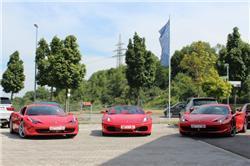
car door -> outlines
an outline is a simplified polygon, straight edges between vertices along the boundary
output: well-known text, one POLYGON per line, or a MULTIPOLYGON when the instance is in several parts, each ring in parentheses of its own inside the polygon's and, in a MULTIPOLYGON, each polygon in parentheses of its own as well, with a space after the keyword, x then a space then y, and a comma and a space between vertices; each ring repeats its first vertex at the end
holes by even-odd
POLYGON ((238 109, 237 110, 235 113, 236 127, 237 131, 243 130, 242 129, 244 125, 246 115, 244 111, 244 110, 243 106, 242 108, 238 109))
POLYGON ((16 113, 12 115, 13 129, 16 130, 18 129, 21 121, 25 113, 27 107, 23 107, 20 111, 21 112, 16 112, 16 113))

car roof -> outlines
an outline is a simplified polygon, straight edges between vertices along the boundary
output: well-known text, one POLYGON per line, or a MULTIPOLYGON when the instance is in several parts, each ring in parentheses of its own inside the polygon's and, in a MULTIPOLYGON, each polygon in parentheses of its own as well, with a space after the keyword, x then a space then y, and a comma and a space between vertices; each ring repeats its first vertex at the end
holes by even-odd
POLYGON ((207 104, 201 105, 201 107, 206 106, 221 106, 230 107, 230 105, 226 104, 219 104, 214 103, 210 104, 207 104))
POLYGON ((212 97, 191 97, 193 98, 189 98, 193 100, 200 99, 212 99, 216 100, 216 98, 212 97))
POLYGON ((28 105, 27 106, 27 107, 31 107, 40 106, 58 106, 60 105, 53 104, 39 103, 33 103, 28 105))

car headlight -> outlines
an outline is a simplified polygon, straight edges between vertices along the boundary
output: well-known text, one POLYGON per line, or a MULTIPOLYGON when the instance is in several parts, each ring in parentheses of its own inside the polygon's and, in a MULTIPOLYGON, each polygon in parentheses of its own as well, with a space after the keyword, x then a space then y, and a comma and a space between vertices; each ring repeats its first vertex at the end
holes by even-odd
POLYGON ((218 119, 214 120, 215 122, 222 123, 228 118, 226 117, 225 117, 218 119))
POLYGON ((107 122, 111 122, 111 118, 109 117, 107 117, 107 122))
POLYGON ((147 122, 148 120, 147 116, 146 118, 145 116, 143 119, 143 122, 147 122))
POLYGON ((37 124, 42 122, 41 121, 28 117, 28 118, 33 124, 37 124))
POLYGON ((77 120, 75 116, 73 116, 72 120, 69 121, 69 123, 76 123, 77 120))
POLYGON ((181 118, 181 122, 186 122, 187 121, 185 117, 183 115, 181 118))

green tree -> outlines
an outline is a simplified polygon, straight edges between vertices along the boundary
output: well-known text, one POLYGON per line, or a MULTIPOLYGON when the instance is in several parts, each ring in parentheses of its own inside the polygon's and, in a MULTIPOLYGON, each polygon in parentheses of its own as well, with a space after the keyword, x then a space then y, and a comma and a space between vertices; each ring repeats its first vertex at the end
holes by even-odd
POLYGON ((36 76, 37 82, 37 84, 42 86, 47 85, 49 85, 51 81, 50 76, 50 71, 49 69, 50 65, 48 60, 49 54, 50 56, 50 51, 49 46, 46 41, 46 40, 42 38, 38 43, 38 47, 36 51, 36 62, 38 71, 36 76))
MULTIPOLYGON (((68 98, 67 94, 69 89, 74 89, 78 88, 80 84, 83 80, 85 73, 85 65, 81 63, 81 56, 77 42, 76 36, 70 35, 65 38, 64 42, 64 46, 62 50, 59 48, 54 49, 59 52, 52 56, 53 57, 51 61, 52 62, 54 67, 53 66, 52 72, 55 78, 55 87, 61 89, 65 89, 65 97, 66 101, 68 98)), ((53 55, 53 49, 51 46, 51 52, 53 55)))
POLYGON ((7 93, 11 93, 11 100, 13 99, 13 95, 14 93, 18 93, 20 90, 24 88, 24 82, 25 78, 24 71, 23 62, 19 57, 19 53, 20 52, 16 51, 14 53, 10 55, 10 59, 7 65, 7 69, 6 70, 3 74, 1 82, 2 88, 3 86, 3 91, 7 93))
POLYGON ((168 88, 169 74, 169 70, 168 66, 167 68, 162 66, 160 63, 159 59, 157 62, 157 65, 155 79, 155 85, 160 88, 164 90, 166 90, 168 88))
POLYGON ((249 60, 250 52, 249 45, 245 43, 241 40, 239 31, 237 27, 234 27, 232 33, 228 35, 226 47, 225 47, 220 50, 219 57, 219 61, 218 61, 220 73, 224 73, 222 72, 225 71, 225 66, 223 69, 224 63, 228 63, 230 67, 230 72, 229 79, 232 80, 240 81, 244 81, 247 76, 248 73, 247 68, 248 63, 249 65, 249 60))
POLYGON ((232 91, 232 86, 224 80, 219 77, 217 70, 214 70, 212 74, 205 79, 202 85, 202 88, 205 93, 209 96, 214 97, 218 99, 226 99, 229 95, 230 97, 231 89, 232 91))
POLYGON ((137 99, 137 104, 139 104, 141 92, 143 87, 149 87, 153 85, 155 79, 156 65, 155 57, 152 52, 146 50, 145 40, 144 38, 140 38, 137 33, 135 33, 133 39, 133 43, 131 39, 130 38, 127 48, 128 48, 126 52, 126 62, 127 66, 126 73, 126 79, 127 77, 129 87, 131 92, 131 89, 134 93, 137 99))
POLYGON ((178 73, 173 80, 171 84, 172 84, 171 93, 172 91, 172 96, 175 100, 180 101, 186 101, 189 97, 196 96, 198 92, 198 90, 196 86, 196 84, 194 84, 194 82, 191 77, 186 75, 182 73, 178 73))

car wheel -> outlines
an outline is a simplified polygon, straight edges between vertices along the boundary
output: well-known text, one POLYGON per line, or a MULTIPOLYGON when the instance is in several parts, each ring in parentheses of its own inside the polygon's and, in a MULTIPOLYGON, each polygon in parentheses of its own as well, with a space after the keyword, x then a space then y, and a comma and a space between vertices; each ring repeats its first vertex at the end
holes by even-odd
POLYGON ((183 132, 179 131, 179 134, 182 136, 188 136, 188 134, 183 132))
POLYGON ((13 123, 11 119, 10 118, 9 125, 10 130, 9 130, 12 135, 14 132, 13 127, 13 123))
POLYGON ((247 120, 246 118, 242 129, 241 132, 245 133, 247 131, 248 125, 247 120))
POLYGON ((24 123, 22 120, 19 126, 19 132, 18 132, 20 137, 23 138, 27 137, 26 136, 25 134, 24 123))
POLYGON ((102 136, 107 136, 109 135, 105 133, 103 132, 102 132, 102 136))
POLYGON ((77 135, 75 134, 70 134, 65 136, 68 138, 73 138, 77 135))
POLYGON ((236 134, 236 126, 233 124, 232 123, 229 135, 230 137, 234 137, 236 134))

